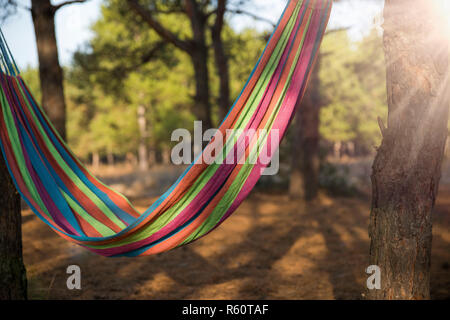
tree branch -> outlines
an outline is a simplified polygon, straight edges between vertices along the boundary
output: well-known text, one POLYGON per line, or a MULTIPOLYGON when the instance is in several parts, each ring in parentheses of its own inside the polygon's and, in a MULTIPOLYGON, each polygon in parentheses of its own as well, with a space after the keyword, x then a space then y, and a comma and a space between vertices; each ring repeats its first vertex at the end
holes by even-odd
POLYGON ((164 47, 165 43, 161 41, 159 42, 157 42, 151 50, 145 54, 141 56, 141 58, 139 62, 130 67, 128 67, 127 71, 132 71, 147 63, 153 59, 164 47))
POLYGON ((191 47, 188 41, 180 40, 175 34, 168 30, 156 20, 153 16, 153 12, 145 8, 139 4, 137 0, 127 0, 129 7, 137 13, 157 34, 165 40, 170 43, 174 45, 183 51, 190 52, 192 48, 191 47))
POLYGON ((221 33, 224 23, 224 17, 226 10, 226 0, 218 0, 216 14, 216 19, 213 28, 219 35, 221 33))
POLYGON ((265 22, 273 26, 274 28, 276 25, 276 23, 275 23, 269 19, 265 18, 244 10, 238 9, 230 9, 227 11, 235 14, 239 14, 246 15, 254 19, 255 20, 257 20, 265 22))
POLYGON ((386 136, 387 129, 384 124, 382 119, 379 116, 377 119, 380 130, 383 138, 386 136))
POLYGON ((88 0, 68 0, 70 1, 66 1, 57 5, 53 5, 53 11, 55 12, 65 6, 68 5, 79 3, 83 3, 87 1, 88 0))
POLYGON ((349 26, 347 27, 341 27, 327 30, 325 33, 325 35, 329 35, 330 34, 339 32, 343 31, 347 31, 351 28, 349 26))
POLYGON ((31 12, 31 8, 27 6, 17 2, 16 0, 0 0, 0 6, 1 10, 0 15, 0 23, 4 23, 9 17, 14 15, 16 14, 18 10, 16 9, 23 9, 31 12))

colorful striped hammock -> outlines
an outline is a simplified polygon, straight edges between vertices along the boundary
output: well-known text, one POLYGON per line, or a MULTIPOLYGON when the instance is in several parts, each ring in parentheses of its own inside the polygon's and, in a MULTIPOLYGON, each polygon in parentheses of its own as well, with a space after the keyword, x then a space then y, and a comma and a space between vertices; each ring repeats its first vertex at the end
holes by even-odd
POLYGON ((201 156, 189 166, 170 189, 166 192, 144 213, 139 213, 124 196, 106 186, 93 176, 76 157, 57 133, 21 77, 2 33, 0 38, 1 60, 0 78, 1 84, 1 115, 0 120, 1 150, 11 176, 17 189, 35 214, 61 236, 98 254, 105 256, 141 256, 159 253, 191 242, 207 234, 217 227, 234 212, 254 187, 267 163, 249 161, 250 157, 263 153, 272 156, 276 151, 267 135, 249 139, 242 136, 229 137, 225 133, 227 129, 259 130, 264 128, 268 133, 278 130, 280 142, 304 93, 331 11, 332 0, 290 0, 285 9, 264 51, 237 100, 218 130, 222 134, 214 136, 213 141, 222 137, 224 147, 220 156, 222 160, 235 156, 234 149, 244 147, 246 158, 242 161, 221 161, 206 165, 201 156))

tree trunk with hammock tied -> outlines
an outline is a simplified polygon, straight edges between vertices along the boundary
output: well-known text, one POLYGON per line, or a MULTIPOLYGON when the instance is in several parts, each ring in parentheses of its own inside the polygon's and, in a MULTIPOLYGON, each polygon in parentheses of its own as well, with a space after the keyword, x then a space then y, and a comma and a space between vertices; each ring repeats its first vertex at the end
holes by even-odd
POLYGON ((384 14, 384 44, 387 68, 388 118, 387 128, 380 122, 383 138, 373 165, 372 182, 372 206, 369 231, 371 241, 370 252, 370 264, 379 266, 381 270, 381 290, 369 290, 368 295, 369 299, 430 299, 430 263, 432 236, 432 212, 438 189, 444 149, 448 131, 447 127, 450 89, 448 83, 448 55, 447 40, 442 38, 442 27, 439 15, 434 9, 435 0, 386 0, 384 14))
POLYGON ((22 257, 21 217, 20 202, 20 197, 9 175, 6 165, 2 156, 0 156, 0 300, 21 300, 27 298, 27 284, 26 273, 22 257))

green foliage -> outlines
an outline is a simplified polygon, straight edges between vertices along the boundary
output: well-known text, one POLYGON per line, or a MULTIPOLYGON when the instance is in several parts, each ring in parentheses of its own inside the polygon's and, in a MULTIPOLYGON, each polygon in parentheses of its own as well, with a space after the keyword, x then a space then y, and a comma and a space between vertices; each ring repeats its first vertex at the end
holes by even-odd
POLYGON ((70 115, 68 119, 68 135, 70 145, 79 156, 86 157, 91 153, 96 152, 103 154, 110 152, 118 155, 122 155, 135 149, 133 146, 137 145, 137 129, 135 124, 131 121, 136 118, 134 109, 130 108, 121 101, 112 96, 105 95, 99 87, 93 87, 90 94, 92 100, 87 103, 77 104, 73 102, 78 100, 75 96, 81 92, 76 89, 69 86, 70 90, 66 90, 68 98, 68 112, 70 115))
MULTIPOLYGON (((144 105, 147 111, 146 115, 150 130, 149 143, 156 147, 162 148, 170 143, 171 133, 178 128, 189 128, 193 126, 194 117, 190 111, 189 87, 186 84, 186 69, 187 63, 168 68, 164 65, 160 65, 157 71, 149 73, 144 72, 140 73, 132 73, 125 82, 125 86, 128 93, 127 100, 130 106, 136 108, 140 105, 144 105)), ((134 124, 138 119, 134 117, 134 124)))
MULTIPOLYGON (((110 152, 120 155, 130 152, 135 153, 141 136, 137 122, 137 110, 139 106, 145 107, 149 134, 145 138, 149 146, 161 150, 171 145, 170 137, 173 130, 180 127, 192 130, 194 118, 192 111, 194 107, 192 98, 195 93, 192 64, 188 55, 170 45, 164 44, 154 31, 139 20, 123 1, 109 0, 103 4, 101 17, 92 27, 94 36, 86 48, 75 53, 73 63, 67 74, 66 94, 69 112, 68 129, 69 143, 79 155, 85 157, 94 152, 102 154, 110 152)), ((230 58, 230 69, 232 98, 236 98, 263 49, 265 40, 262 35, 250 29, 238 34, 228 26, 224 26, 224 43, 230 58)), ((183 14, 158 14, 159 21, 182 39, 191 36, 189 23, 183 14)), ((210 77, 213 111, 218 109, 216 103, 219 81, 210 52, 210 77)), ((149 5, 162 12, 169 11, 176 11, 177 5, 176 1, 165 2, 157 1, 148 1, 149 5)))
MULTIPOLYGON (((65 90, 68 112, 68 143, 80 157, 88 158, 91 153, 124 155, 128 153, 136 153, 139 142, 142 138, 139 130, 137 110, 140 106, 145 108, 148 127, 145 139, 150 148, 162 150, 171 146, 170 136, 174 129, 182 127, 193 130, 193 96, 195 92, 192 62, 187 54, 166 43, 134 13, 128 7, 123 0, 106 0, 102 6, 100 19, 92 25, 93 38, 86 46, 74 54, 73 64, 65 69, 65 90)), ((376 117, 386 115, 385 64, 380 34, 374 31, 368 37, 357 43, 351 41, 345 31, 331 33, 325 37, 321 50, 320 70, 321 122, 320 130, 322 141, 325 146, 335 142, 353 142, 361 149, 370 151, 381 141, 376 117)), ((223 39, 226 52, 229 57, 231 102, 238 96, 261 53, 268 38, 267 34, 248 29, 238 32, 226 24, 223 30, 223 39)), ((148 5, 158 10, 158 20, 183 40, 190 36, 190 27, 185 15, 177 13, 179 1, 166 1, 146 0, 148 5)), ((209 61, 211 96, 215 123, 218 123, 218 100, 219 81, 214 64, 212 48, 209 61)), ((38 71, 28 68, 22 74, 37 100, 41 100, 38 71)), ((341 184, 339 177, 324 184, 341 184)), ((206 38, 209 46, 211 41, 209 33, 206 38)))
POLYGON ((38 70, 30 67, 28 67, 24 70, 20 72, 22 77, 33 94, 34 97, 38 103, 40 103, 42 96, 40 86, 39 74, 38 70))
POLYGON ((369 150, 380 143, 381 135, 377 123, 377 117, 385 115, 387 110, 386 97, 385 66, 381 36, 374 30, 368 37, 357 43, 352 43, 344 31, 332 33, 324 38, 321 50, 322 57, 320 66, 321 96, 324 102, 320 115, 321 123, 320 132, 323 138, 331 142, 347 142, 352 141, 360 147, 369 150))
POLYGON ((232 98, 236 98, 239 94, 263 51, 267 40, 266 34, 262 34, 252 29, 246 29, 237 34, 230 28, 228 28, 225 33, 224 38, 228 48, 228 53, 230 57, 230 86, 232 94, 232 98))
MULTIPOLYGON (((71 90, 66 90, 67 95, 72 102, 69 107, 70 113, 68 127, 70 144, 84 157, 93 152, 123 155, 129 152, 135 153, 141 136, 137 122, 137 110, 139 106, 145 106, 148 128, 147 143, 157 147, 161 144, 170 142, 170 133, 176 128, 183 126, 188 127, 187 121, 192 120, 189 103, 191 90, 189 63, 182 53, 167 47, 151 29, 135 22, 136 16, 129 10, 124 1, 109 0, 102 7, 102 16, 92 27, 94 36, 87 48, 74 54, 74 63, 68 75, 71 90)), ((167 23, 180 26, 179 30, 184 30, 183 22, 169 17, 167 23)))

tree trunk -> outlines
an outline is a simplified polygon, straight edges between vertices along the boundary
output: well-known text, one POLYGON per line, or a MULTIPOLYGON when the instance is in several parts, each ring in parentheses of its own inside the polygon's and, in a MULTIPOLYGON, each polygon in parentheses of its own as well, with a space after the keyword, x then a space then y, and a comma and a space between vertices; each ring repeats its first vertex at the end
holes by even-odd
POLYGON ((206 44, 206 35, 207 17, 201 8, 201 4, 194 0, 185 0, 185 10, 190 22, 193 36, 188 53, 191 57, 193 63, 195 80, 196 84, 195 107, 194 112, 197 118, 203 122, 203 128, 206 130, 213 127, 211 115, 210 96, 209 80, 208 59, 208 48, 206 44))
POLYGON ((113 167, 115 165, 115 161, 113 152, 110 150, 108 150, 107 154, 106 158, 107 156, 107 162, 108 166, 113 167))
POLYGON ((35 32, 39 62, 39 71, 42 95, 42 105, 52 123, 63 139, 66 139, 66 108, 64 96, 63 81, 63 72, 59 63, 57 45, 56 41, 54 20, 56 9, 51 4, 50 0, 32 0, 32 16, 35 32))
POLYGON ((211 30, 211 35, 214 52, 216 71, 219 78, 219 98, 218 102, 219 106, 219 112, 220 122, 224 119, 227 114, 230 107, 230 102, 229 69, 228 58, 225 52, 222 36, 222 32, 224 21, 224 16, 226 9, 226 1, 222 0, 223 1, 218 1, 218 10, 216 20, 214 25, 211 30))
POLYGON ((342 142, 340 141, 338 141, 333 143, 333 154, 335 159, 339 160, 341 158, 342 152, 342 142))
POLYGON ((97 170, 98 168, 99 170, 100 164, 100 156, 98 152, 93 152, 92 157, 92 167, 97 170))
POLYGON ((388 115, 388 128, 381 126, 383 138, 373 165, 372 182, 372 205, 369 232, 371 241, 370 252, 370 264, 379 266, 381 270, 381 290, 369 290, 368 295, 369 299, 430 299, 430 264, 432 233, 432 210, 437 194, 446 139, 450 88, 448 84, 448 54, 447 41, 441 37, 442 27, 433 6, 434 0, 386 0, 384 14, 384 43, 387 69, 388 115))
POLYGON ((163 164, 171 164, 171 149, 169 148, 164 148, 162 151, 162 160, 163 164))
POLYGON ((190 55, 193 64, 196 87, 195 104, 194 113, 198 120, 202 120, 204 131, 213 127, 211 115, 210 96, 208 63, 208 55, 207 48, 205 44, 199 44, 190 55))
POLYGON ((138 150, 138 158, 139 166, 140 170, 144 171, 148 170, 149 166, 149 155, 147 142, 148 138, 148 132, 146 114, 146 107, 143 105, 138 105, 138 123, 140 136, 138 150))
POLYGON ((308 201, 314 200, 318 196, 319 182, 318 183, 320 162, 319 155, 319 125, 320 97, 319 86, 320 84, 319 73, 320 64, 319 57, 311 76, 310 83, 297 113, 294 125, 294 136, 292 149, 292 162, 291 177, 289 189, 289 194, 292 199, 302 199, 308 201))
POLYGON ((20 203, 20 197, 10 177, 2 156, 0 158, 0 300, 18 300, 27 299, 27 285, 26 272, 22 256, 21 216, 20 203))
POLYGON ((163 154, 160 146, 155 146, 154 153, 154 157, 156 165, 157 164, 162 164, 164 159, 163 158, 163 154))
POLYGON ((128 152, 126 156, 126 158, 127 164, 133 167, 137 166, 138 164, 138 162, 134 153, 128 152))

